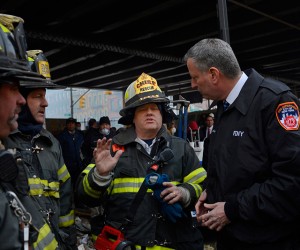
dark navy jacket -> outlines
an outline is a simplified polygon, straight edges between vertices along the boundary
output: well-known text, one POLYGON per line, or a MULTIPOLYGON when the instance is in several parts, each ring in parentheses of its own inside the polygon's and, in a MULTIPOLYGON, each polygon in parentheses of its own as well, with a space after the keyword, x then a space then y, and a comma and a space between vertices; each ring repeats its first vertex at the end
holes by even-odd
POLYGON ((58 139, 60 143, 63 152, 63 156, 64 160, 72 179, 72 182, 75 182, 78 176, 82 170, 83 168, 81 153, 81 146, 83 142, 83 134, 76 130, 74 134, 69 133, 67 129, 65 129, 59 134, 58 139))
POLYGON ((300 141, 299 118, 299 99, 293 95, 288 87, 280 82, 262 77, 254 69, 245 72, 249 77, 234 103, 223 113, 222 102, 218 103, 218 108, 213 132, 210 137, 207 186, 208 202, 212 203, 226 201, 225 212, 231 221, 224 229, 229 237, 248 243, 272 242, 291 235, 298 227, 300 215, 300 141), (293 129, 287 130, 288 126, 292 126, 295 121, 293 129), (282 114, 287 118, 281 120, 282 114), (287 115, 292 115, 290 121, 287 115), (291 123, 284 126, 284 122, 291 123))

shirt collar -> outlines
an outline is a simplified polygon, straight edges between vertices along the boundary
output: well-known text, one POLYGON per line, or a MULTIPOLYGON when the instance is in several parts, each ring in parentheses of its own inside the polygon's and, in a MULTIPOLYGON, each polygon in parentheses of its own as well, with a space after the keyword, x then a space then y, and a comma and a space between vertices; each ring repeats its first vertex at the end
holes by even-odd
POLYGON ((153 146, 157 139, 155 137, 153 140, 151 145, 149 145, 143 140, 138 137, 134 140, 137 142, 142 145, 145 150, 146 150, 148 154, 150 154, 153 146))
POLYGON ((238 96, 241 90, 248 78, 248 76, 243 72, 240 78, 236 84, 227 97, 226 100, 230 105, 233 103, 238 96))

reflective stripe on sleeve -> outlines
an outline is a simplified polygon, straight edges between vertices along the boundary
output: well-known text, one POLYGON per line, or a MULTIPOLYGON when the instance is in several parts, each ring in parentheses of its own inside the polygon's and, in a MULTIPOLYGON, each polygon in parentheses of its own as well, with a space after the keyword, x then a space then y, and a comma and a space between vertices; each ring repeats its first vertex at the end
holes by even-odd
POLYGON ((99 190, 96 190, 91 187, 88 180, 88 175, 85 175, 83 179, 83 184, 84 192, 91 197, 97 199, 100 197, 101 193, 99 190))
POLYGON ((59 180, 63 182, 63 183, 70 178, 70 175, 65 164, 58 170, 58 176, 59 180))
POLYGON ((58 245, 58 244, 53 233, 52 234, 50 227, 47 225, 49 224, 44 224, 42 228, 39 229, 39 233, 38 236, 37 241, 33 243, 33 245, 34 249, 45 250, 50 250, 57 249, 58 245))
POLYGON ((90 172, 90 170, 94 168, 95 164, 90 164, 81 172, 87 174, 90 172))
POLYGON ((173 250, 173 248, 171 248, 160 246, 147 247, 143 247, 142 249, 142 246, 136 245, 136 249, 139 250, 143 249, 150 250, 173 250))
POLYGON ((59 217, 59 227, 68 227, 72 225, 74 225, 75 222, 74 217, 74 210, 71 210, 69 214, 65 215, 59 217))
POLYGON ((205 179, 207 175, 207 174, 204 168, 200 167, 201 168, 198 168, 193 171, 186 176, 185 175, 184 180, 185 184, 186 182, 189 183, 198 184, 202 183, 205 179))

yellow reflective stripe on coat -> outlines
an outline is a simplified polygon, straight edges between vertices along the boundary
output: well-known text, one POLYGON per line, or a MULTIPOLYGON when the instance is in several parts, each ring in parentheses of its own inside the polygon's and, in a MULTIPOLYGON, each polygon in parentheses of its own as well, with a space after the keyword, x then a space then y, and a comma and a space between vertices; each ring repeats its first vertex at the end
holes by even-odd
POLYGON ((65 164, 58 170, 57 175, 58 173, 58 179, 64 183, 64 182, 70 178, 70 175, 65 164))
POLYGON ((89 185, 88 176, 89 175, 85 175, 83 179, 83 184, 84 192, 91 197, 94 198, 98 199, 100 196, 101 192, 97 190, 95 190, 89 185))
POLYGON ((196 196, 199 197, 201 195, 202 191, 203 191, 201 186, 198 184, 193 184, 189 183, 189 185, 191 185, 194 189, 196 193, 196 196))
MULTIPOLYGON (((152 247, 148 247, 144 248, 143 249, 150 250, 173 250, 173 248, 171 248, 160 246, 154 246, 152 247)), ((139 250, 143 248, 141 247, 141 246, 137 245, 135 246, 137 250, 139 250)))
POLYGON ((91 171, 90 170, 94 168, 95 164, 89 164, 82 172, 82 173, 87 174, 91 171))
POLYGON ((53 233, 52 234, 50 227, 49 228, 48 224, 44 224, 42 228, 39 229, 38 237, 36 242, 33 243, 33 245, 34 249, 45 250, 53 250, 57 248, 58 246, 58 244, 53 233))
POLYGON ((184 182, 190 183, 199 184, 204 181, 207 175, 207 174, 204 168, 200 167, 202 168, 198 168, 190 173, 186 176, 184 178, 184 182))
POLYGON ((34 196, 37 195, 52 196, 56 198, 58 198, 60 197, 59 190, 59 182, 52 182, 48 183, 48 180, 42 180, 39 178, 29 178, 28 181, 29 186, 30 190, 29 189, 29 194, 34 196))
MULTIPOLYGON (((145 178, 141 177, 139 178, 117 178, 113 180, 113 186, 112 193, 110 194, 125 193, 137 193, 145 178)), ((150 189, 149 192, 152 192, 150 189)))
POLYGON ((200 167, 193 171, 188 175, 185 178, 184 176, 184 181, 185 183, 189 183, 195 190, 196 194, 198 197, 200 196, 202 192, 202 188, 200 185, 205 179, 207 175, 207 173, 204 168, 200 167))
POLYGON ((74 224, 75 223, 74 214, 74 210, 71 210, 69 214, 65 215, 59 217, 59 227, 68 227, 74 224))

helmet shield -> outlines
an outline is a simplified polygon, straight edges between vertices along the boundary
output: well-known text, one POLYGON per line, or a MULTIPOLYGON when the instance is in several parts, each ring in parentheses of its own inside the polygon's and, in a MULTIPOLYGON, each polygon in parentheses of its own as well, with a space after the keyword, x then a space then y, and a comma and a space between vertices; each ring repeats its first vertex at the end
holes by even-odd
POLYGON ((158 85, 156 79, 144 73, 142 73, 138 79, 130 84, 126 90, 124 97, 125 103, 125 108, 124 108, 119 112, 121 116, 125 116, 128 111, 136 107, 149 103, 169 103, 169 100, 161 90, 158 85))
POLYGON ((22 81, 21 80, 20 85, 26 88, 50 88, 54 89, 65 88, 64 86, 58 85, 56 84, 51 80, 50 69, 48 61, 42 50, 29 50, 28 52, 27 50, 28 60, 28 65, 31 71, 34 72, 38 73, 42 77, 39 79, 32 80, 30 77, 26 78, 27 82, 22 81))

